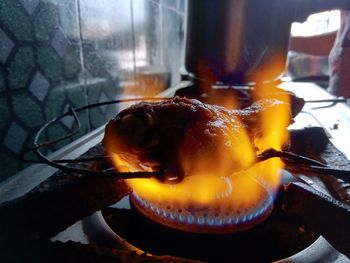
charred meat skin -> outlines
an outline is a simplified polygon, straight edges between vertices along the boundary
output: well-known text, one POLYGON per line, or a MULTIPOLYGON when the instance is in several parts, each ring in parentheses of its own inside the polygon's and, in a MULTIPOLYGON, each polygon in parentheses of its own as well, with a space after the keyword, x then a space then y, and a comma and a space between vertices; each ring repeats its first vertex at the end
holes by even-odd
POLYGON ((179 175, 184 176, 195 173, 218 171, 224 173, 231 173, 245 168, 252 163, 244 164, 240 161, 241 147, 246 141, 250 141, 249 136, 259 136, 258 128, 253 124, 257 122, 257 116, 263 111, 286 104, 274 99, 261 100, 242 110, 229 110, 219 106, 206 104, 194 99, 176 97, 172 99, 155 103, 142 102, 122 111, 107 124, 103 141, 104 148, 109 152, 136 158, 139 162, 152 167, 157 166, 166 171, 173 172, 179 175), (244 130, 248 130, 250 134, 246 134, 244 130))

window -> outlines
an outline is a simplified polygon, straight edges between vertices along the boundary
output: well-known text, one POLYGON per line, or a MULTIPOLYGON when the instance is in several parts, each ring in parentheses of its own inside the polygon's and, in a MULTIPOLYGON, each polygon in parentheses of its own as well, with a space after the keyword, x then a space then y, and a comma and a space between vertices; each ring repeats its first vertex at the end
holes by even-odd
POLYGON ((340 10, 331 10, 333 11, 328 11, 311 15, 309 17, 306 22, 302 23, 292 23, 291 34, 293 36, 313 36, 323 34, 337 30, 340 26, 340 10))

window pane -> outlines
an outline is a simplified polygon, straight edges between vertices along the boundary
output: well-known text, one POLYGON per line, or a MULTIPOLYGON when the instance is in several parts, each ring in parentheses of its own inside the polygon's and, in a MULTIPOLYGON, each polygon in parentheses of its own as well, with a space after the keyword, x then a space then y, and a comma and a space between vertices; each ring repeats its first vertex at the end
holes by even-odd
POLYGON ((291 34, 293 36, 309 36, 318 35, 334 31, 340 28, 340 10, 334 10, 332 11, 328 11, 311 15, 309 17, 306 22, 302 23, 292 23, 291 34))

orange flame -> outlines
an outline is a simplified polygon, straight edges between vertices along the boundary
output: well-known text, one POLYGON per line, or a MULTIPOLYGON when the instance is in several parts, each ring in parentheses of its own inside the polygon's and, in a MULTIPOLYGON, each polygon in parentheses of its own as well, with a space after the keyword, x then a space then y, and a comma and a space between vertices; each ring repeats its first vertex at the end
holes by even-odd
MULTIPOLYGON (((142 198, 154 203, 170 203, 179 205, 181 207, 185 206, 208 207, 215 209, 230 206, 236 208, 245 208, 254 207, 261 198, 262 190, 266 188, 275 189, 278 187, 280 180, 280 170, 283 165, 279 159, 273 159, 250 166, 254 161, 256 155, 255 148, 260 152, 272 147, 279 150, 287 139, 288 135, 286 128, 290 121, 289 111, 289 97, 284 93, 276 92, 274 86, 270 85, 264 85, 255 89, 254 96, 256 100, 267 98, 272 94, 275 96, 272 98, 286 103, 261 111, 256 124, 261 132, 261 136, 256 137, 252 142, 247 131, 242 128, 240 137, 237 145, 230 145, 231 149, 231 154, 239 159, 243 168, 250 168, 227 175, 221 174, 221 169, 218 169, 218 174, 208 174, 202 169, 196 169, 192 175, 187 177, 180 183, 173 185, 165 184, 155 179, 132 179, 127 181, 128 185, 142 198), (261 187, 261 182, 263 182, 264 187, 261 187)), ((115 155, 113 159, 115 166, 121 171, 136 171, 143 170, 146 168, 134 163, 127 162, 122 157, 115 155)), ((209 155, 199 158, 198 167, 210 165, 222 165, 213 163, 209 155)), ((181 164, 185 166, 194 160, 183 159, 181 164)), ((270 75, 269 70, 274 71, 273 67, 267 70, 265 74, 270 75)), ((210 78, 214 78, 210 73, 204 72, 210 78)), ((221 157, 223 161, 228 160, 225 155, 221 157)), ((229 101, 230 107, 237 102, 229 101)), ((205 67, 201 67, 203 71, 206 71, 205 67)))
MULTIPOLYGON (((287 92, 282 92, 276 88, 276 84, 272 83, 266 83, 257 86, 253 95, 255 100, 258 100, 271 98, 281 102, 284 102, 275 107, 270 108, 261 112, 259 118, 260 130, 262 131, 262 135, 260 138, 256 138, 255 143, 260 153, 269 148, 273 148, 280 151, 284 143, 288 141, 288 132, 286 128, 290 123, 290 98, 287 92)), ((264 179, 273 189, 277 188, 280 182, 280 170, 283 166, 282 160, 275 158, 266 161, 258 165, 264 174, 264 179)), ((282 56, 276 55, 275 60, 273 61, 257 74, 256 78, 258 82, 262 83, 266 76, 272 76, 279 71, 284 60, 283 60, 282 56)))

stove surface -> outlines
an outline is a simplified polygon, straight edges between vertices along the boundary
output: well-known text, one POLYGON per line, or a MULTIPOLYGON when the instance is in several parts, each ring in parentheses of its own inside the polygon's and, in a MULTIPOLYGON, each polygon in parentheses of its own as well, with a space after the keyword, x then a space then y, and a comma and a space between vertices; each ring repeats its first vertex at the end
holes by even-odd
MULTIPOLYGON (((116 248, 120 249, 120 240, 128 235, 130 242, 122 243, 131 250, 140 251, 131 246, 133 245, 157 254, 170 254, 171 251, 161 247, 152 249, 150 241, 161 242, 154 239, 150 230, 156 227, 136 213, 125 212, 131 210, 121 210, 121 208, 129 208, 127 199, 123 198, 117 205, 103 209, 102 213, 108 224, 103 227, 97 235, 91 231, 91 224, 96 226, 96 221, 102 221, 102 225, 106 223, 99 213, 78 222, 53 237, 50 241, 73 241, 85 244, 103 245, 108 247, 116 243, 116 237, 118 241, 116 248), (145 235, 152 238, 143 244, 137 240, 137 231, 144 231, 145 235), (129 234, 126 225, 135 226, 129 234), (99 235, 107 231, 108 235, 99 235), (124 218, 119 215, 123 214, 124 218)), ((251 234, 247 236, 241 244, 237 237, 224 238, 229 244, 242 245, 255 244, 251 238, 257 238, 262 242, 267 240, 266 245, 273 243, 278 246, 288 247, 287 243, 295 241, 293 235, 302 233, 303 238, 297 246, 289 250, 281 248, 280 253, 274 256, 268 255, 270 260, 276 260, 296 254, 287 260, 289 262, 309 262, 313 262, 321 257, 323 261, 318 262, 329 262, 329 258, 334 262, 350 262, 350 260, 331 246, 323 237, 319 238, 316 233, 304 227, 304 222, 288 222, 281 221, 277 215, 281 209, 281 204, 277 204, 277 209, 267 223, 257 230, 252 230, 251 234), (284 233, 283 243, 279 244, 273 241, 274 236, 270 234, 280 231, 272 228, 276 223, 272 224, 271 222, 277 222, 281 224, 291 223, 291 233, 284 233), (307 253, 294 254, 306 248, 307 253), (305 247, 315 242, 309 249, 305 247), (306 261, 305 256, 310 258, 306 261)), ((330 136, 331 143, 349 159, 350 155, 350 143, 346 138, 350 131, 350 107, 344 103, 333 104, 326 102, 324 103, 307 103, 303 111, 297 117, 293 128, 301 128, 311 126, 323 127, 330 136)), ((54 171, 52 170, 40 173, 40 166, 34 165, 0 186, 0 201, 6 201, 24 194, 32 188, 50 176, 54 171), (20 183, 23 178, 30 182, 30 186, 20 183)), ((319 87, 310 83, 287 83, 281 83, 281 87, 294 92, 307 100, 335 98, 319 87)), ((190 239, 192 243, 202 242, 201 250, 211 249, 206 245, 215 243, 215 252, 220 251, 220 247, 216 245, 223 237, 208 237, 204 238, 184 235, 179 237, 175 234, 180 241, 170 235, 170 239, 166 240, 174 247, 179 243, 185 252, 189 245, 184 240, 190 239)), ((64 158, 68 155, 78 156, 84 153, 88 147, 96 145, 100 142, 103 129, 101 129, 93 135, 88 135, 89 141, 87 145, 84 139, 77 145, 71 144, 60 157, 64 158)), ((317 189, 320 182, 315 179, 310 179, 309 185, 317 189)), ((321 190, 326 197, 321 198, 330 198, 325 186, 321 184, 321 190)), ((167 91, 167 94, 160 94, 168 96, 180 87, 176 87, 167 91)), ((184 252, 175 255, 187 257, 188 253, 184 252)), ((341 204, 342 211, 350 208, 341 204)), ((242 249, 239 253, 253 253, 242 249)), ((207 253, 210 257, 198 259, 211 259, 211 253, 207 253)), ((264 252, 257 247, 255 251, 264 252)), ((170 231, 162 229, 157 232, 170 231)), ((42 186, 40 191, 46 192, 42 186)), ((308 177, 302 181, 308 181, 308 177)))

